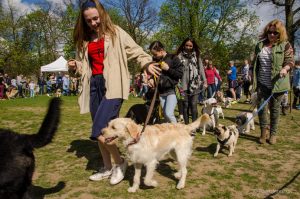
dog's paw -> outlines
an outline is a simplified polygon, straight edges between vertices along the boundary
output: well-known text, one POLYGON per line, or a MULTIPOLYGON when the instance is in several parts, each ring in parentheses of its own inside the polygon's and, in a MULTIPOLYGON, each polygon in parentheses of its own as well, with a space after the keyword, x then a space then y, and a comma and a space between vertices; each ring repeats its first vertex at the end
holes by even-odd
POLYGON ((202 135, 205 135, 207 133, 203 132, 202 131, 202 135))
POLYGON ((218 153, 214 153, 214 157, 217 157, 218 155, 218 153))
POLYGON ((144 183, 146 186, 157 187, 158 185, 157 181, 153 180, 149 180, 151 181, 145 181, 144 183))
POLYGON ((179 171, 174 174, 174 175, 176 179, 180 179, 181 177, 181 171, 180 173, 179 171))
POLYGON ((186 186, 184 185, 186 184, 182 183, 179 182, 176 187, 178 189, 182 189, 186 186))
POLYGON ((231 157, 232 155, 232 153, 228 154, 228 157, 231 157))
POLYGON ((137 187, 133 186, 131 187, 129 187, 127 191, 131 193, 133 193, 137 191, 137 187))

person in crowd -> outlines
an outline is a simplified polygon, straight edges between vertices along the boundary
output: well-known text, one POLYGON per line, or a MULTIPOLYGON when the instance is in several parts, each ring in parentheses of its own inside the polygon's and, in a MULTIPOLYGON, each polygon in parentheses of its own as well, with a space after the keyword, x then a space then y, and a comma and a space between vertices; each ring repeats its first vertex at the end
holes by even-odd
POLYGON ((268 106, 265 106, 259 113, 259 120, 261 131, 259 142, 262 144, 266 143, 266 139, 271 144, 275 144, 276 140, 277 130, 280 112, 280 104, 284 93, 290 89, 290 84, 288 72, 294 67, 293 49, 291 45, 288 41, 288 38, 285 26, 280 20, 276 19, 269 22, 264 28, 259 41, 256 46, 253 67, 254 82, 253 85, 256 90, 259 103, 258 108, 271 96, 269 103, 270 115, 270 136, 268 140, 268 120, 267 122, 268 113, 268 106))
POLYGON ((31 80, 28 86, 29 87, 30 97, 31 98, 33 98, 35 95, 35 85, 34 81, 31 80))
MULTIPOLYGON (((203 103, 203 101, 205 101, 207 96, 206 95, 207 84, 204 85, 206 86, 202 89, 201 90, 198 96, 198 103, 202 105, 203 103)), ((203 66, 204 70, 208 67, 209 61, 210 60, 206 58, 203 63, 203 66)))
POLYGON ((216 71, 216 70, 213 66, 213 65, 212 61, 209 61, 209 63, 206 69, 205 70, 205 74, 207 81, 207 98, 210 98, 214 96, 216 91, 215 78, 216 78, 221 82, 222 80, 220 76, 216 71))
POLYGON ((62 72, 58 72, 58 74, 56 76, 56 89, 60 89, 63 90, 63 77, 61 73, 62 72))
POLYGON ((11 85, 13 88, 17 88, 17 82, 15 76, 13 76, 11 80, 11 85))
POLYGON ((250 68, 249 64, 247 59, 245 60, 244 61, 244 65, 241 72, 242 73, 242 77, 243 85, 244 94, 246 97, 246 98, 245 102, 248 103, 250 102, 250 98, 251 96, 249 92, 249 88, 251 84, 251 77, 249 72, 250 68))
POLYGON ((5 86, 5 83, 3 73, 1 70, 0 75, 0 100, 3 100, 4 99, 4 95, 5 91, 4 93, 5 86))
POLYGON ((69 75, 65 74, 64 74, 62 79, 63 83, 63 93, 61 93, 65 96, 68 96, 69 94, 69 88, 70 84, 69 75))
POLYGON ((300 100, 300 61, 296 61, 295 63, 295 67, 293 71, 293 84, 292 82, 293 90, 293 96, 294 94, 293 102, 292 106, 294 110, 295 109, 300 110, 300 104, 299 106, 300 100))
MULTIPOLYGON (((215 92, 220 91, 222 83, 222 81, 219 81, 218 77, 216 75, 215 77, 215 84, 216 88, 215 92)), ((212 68, 214 68, 217 74, 221 77, 218 69, 216 65, 212 68)))
POLYGON ((46 83, 45 79, 43 75, 43 74, 42 72, 38 78, 39 93, 39 95, 43 95, 44 93, 44 87, 46 83))
POLYGON ((177 54, 180 60, 183 65, 183 74, 181 80, 182 89, 184 92, 183 115, 185 124, 189 124, 189 110, 191 110, 192 121, 195 121, 198 117, 198 108, 197 110, 198 97, 201 91, 205 89, 207 85, 204 69, 200 55, 200 51, 198 46, 196 42, 193 38, 186 38, 181 44, 177 50, 177 54))
MULTIPOLYGON (((177 104, 177 100, 175 91, 175 87, 182 76, 183 72, 183 65, 180 60, 176 55, 170 54, 166 51, 163 44, 159 41, 155 41, 150 44, 149 49, 153 57, 153 61, 160 64, 161 72, 158 84, 158 90, 160 102, 161 106, 163 110, 165 121, 172 123, 177 123, 176 116, 175 118, 174 111, 177 104)), ((153 78, 149 85, 151 86, 154 85, 153 78)))
POLYGON ((52 96, 52 86, 51 75, 48 75, 46 83, 47 92, 47 96, 49 97, 52 96))
POLYGON ((234 61, 230 61, 229 64, 230 69, 227 71, 227 75, 228 81, 229 91, 231 95, 231 96, 233 99, 232 104, 233 104, 237 103, 236 98, 235 88, 238 86, 237 77, 237 70, 234 64, 234 61))
POLYGON ((140 75, 141 87, 140 91, 138 95, 139 96, 143 98, 144 98, 145 95, 148 91, 148 78, 146 73, 144 72, 143 71, 140 75))
POLYGON ((72 59, 68 61, 69 70, 81 76, 81 82, 80 95, 78 100, 80 107, 80 113, 82 114, 90 112, 92 119, 92 130, 90 138, 98 143, 104 166, 95 174, 89 177, 90 180, 95 181, 101 180, 110 177, 110 185, 118 184, 124 177, 127 166, 126 160, 122 158, 116 144, 107 144, 101 130, 106 127, 110 121, 118 116, 123 100, 128 99, 129 93, 129 81, 130 81, 127 61, 133 59, 137 61, 140 66, 145 68, 151 74, 159 75, 160 69, 157 64, 151 63, 152 59, 150 55, 146 54, 123 29, 113 24, 107 12, 98 0, 88 0, 80 5, 80 10, 74 30, 74 39, 76 50, 76 60, 72 59), (111 156, 114 160, 115 166, 112 165, 111 156))

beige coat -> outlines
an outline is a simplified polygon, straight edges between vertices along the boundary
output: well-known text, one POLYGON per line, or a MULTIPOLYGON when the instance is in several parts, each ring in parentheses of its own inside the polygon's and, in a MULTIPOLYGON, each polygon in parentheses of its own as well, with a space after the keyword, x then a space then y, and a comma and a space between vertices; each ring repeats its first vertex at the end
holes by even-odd
MULTIPOLYGON (((129 94, 130 80, 130 76, 127 61, 130 60, 135 59, 140 66, 144 67, 152 61, 152 57, 146 53, 144 51, 124 30, 117 26, 116 26, 116 36, 114 44, 109 36, 105 36, 104 47, 104 69, 103 74, 105 81, 106 93, 105 97, 108 99, 120 98, 124 99, 128 99, 129 94)), ((78 101, 80 108, 80 114, 89 113, 90 91, 90 78, 92 74, 91 67, 89 63, 88 56, 88 49, 87 51, 88 42, 84 42, 84 47, 82 52, 77 52, 76 58, 76 62, 77 68, 76 73, 81 74, 81 87, 79 91, 79 96, 78 101)))

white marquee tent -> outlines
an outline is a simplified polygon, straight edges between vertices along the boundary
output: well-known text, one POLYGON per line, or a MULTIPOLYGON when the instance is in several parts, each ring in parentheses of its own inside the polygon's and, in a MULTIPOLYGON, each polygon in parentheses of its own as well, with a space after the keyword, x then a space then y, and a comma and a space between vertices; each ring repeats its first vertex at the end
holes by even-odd
POLYGON ((67 62, 64 58, 65 57, 60 56, 57 60, 47 65, 42 66, 41 68, 41 72, 53 72, 68 71, 67 62))

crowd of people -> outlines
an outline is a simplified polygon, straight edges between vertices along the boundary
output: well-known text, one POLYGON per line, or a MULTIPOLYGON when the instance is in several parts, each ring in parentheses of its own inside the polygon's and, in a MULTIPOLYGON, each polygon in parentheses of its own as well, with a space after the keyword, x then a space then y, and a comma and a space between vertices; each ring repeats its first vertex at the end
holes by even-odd
POLYGON ((0 73, 0 99, 2 100, 6 99, 21 98, 33 98, 36 96, 45 94, 50 97, 50 96, 54 96, 57 91, 61 92, 63 96, 78 95, 78 89, 80 85, 79 78, 74 77, 70 77, 67 73, 53 73, 46 75, 41 73, 39 77, 32 76, 29 78, 21 74, 11 77, 5 73, 4 76, 2 70, 0 73))

